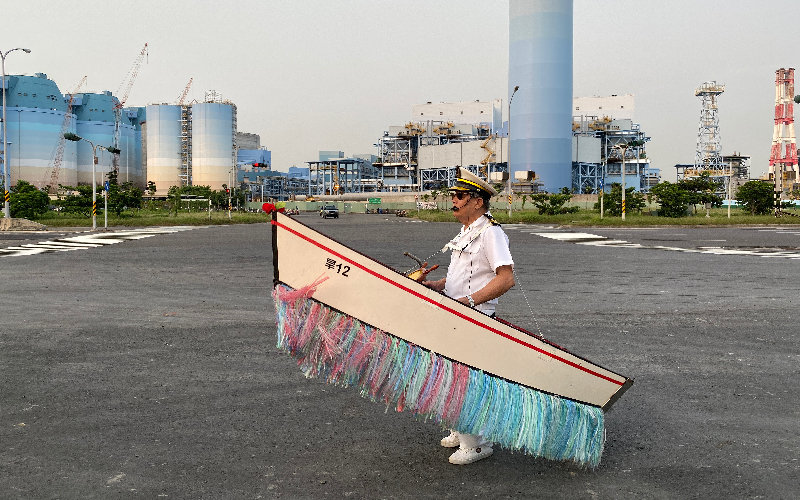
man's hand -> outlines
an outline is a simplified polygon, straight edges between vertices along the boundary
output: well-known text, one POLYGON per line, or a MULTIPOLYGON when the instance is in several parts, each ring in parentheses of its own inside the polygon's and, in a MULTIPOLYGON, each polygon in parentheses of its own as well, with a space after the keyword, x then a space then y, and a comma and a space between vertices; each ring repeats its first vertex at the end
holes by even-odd
POLYGON ((421 274, 417 279, 418 282, 425 283, 425 279, 429 273, 437 269, 439 267, 438 263, 430 268, 427 268, 428 262, 424 262, 419 270, 423 272, 421 274))
POLYGON ((438 292, 443 292, 446 285, 446 278, 442 278, 442 279, 434 281, 422 281, 423 285, 434 290, 438 292))

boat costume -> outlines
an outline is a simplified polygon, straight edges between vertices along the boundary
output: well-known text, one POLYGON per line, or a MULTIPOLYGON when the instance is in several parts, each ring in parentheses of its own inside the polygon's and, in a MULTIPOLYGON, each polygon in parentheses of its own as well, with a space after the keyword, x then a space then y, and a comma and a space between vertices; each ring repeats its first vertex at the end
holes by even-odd
POLYGON ((273 298, 275 303, 278 346, 296 359, 305 376, 320 378, 332 384, 357 388, 364 397, 466 434, 478 434, 509 449, 556 460, 569 460, 592 467, 599 463, 604 444, 604 414, 634 381, 600 366, 534 334, 458 302, 278 212, 272 212, 274 281, 273 298))

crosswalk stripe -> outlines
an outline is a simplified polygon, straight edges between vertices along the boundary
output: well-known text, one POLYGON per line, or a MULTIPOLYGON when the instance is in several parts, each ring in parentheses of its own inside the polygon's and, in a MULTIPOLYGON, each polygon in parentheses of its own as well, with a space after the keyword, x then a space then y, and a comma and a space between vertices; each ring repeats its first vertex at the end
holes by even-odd
MULTIPOLYGON (((742 255, 757 256, 767 258, 786 258, 794 260, 800 260, 800 250, 771 249, 767 248, 761 249, 743 249, 716 247, 699 247, 695 249, 689 248, 675 247, 656 245, 647 245, 609 238, 604 236, 581 232, 555 231, 541 231, 539 227, 531 230, 530 226, 508 224, 502 227, 515 230, 536 236, 576 244, 589 246, 651 249, 689 253, 721 255, 742 255)), ((770 229, 757 229, 761 231, 773 231, 785 234, 800 234, 786 230, 768 228, 770 229)))
POLYGON ((146 228, 134 230, 123 230, 110 232, 81 234, 76 236, 66 237, 34 243, 29 243, 0 249, 0 257, 23 256, 95 248, 123 242, 129 240, 135 240, 152 237, 161 234, 172 234, 198 228, 203 228, 209 226, 176 226, 167 228, 146 228))

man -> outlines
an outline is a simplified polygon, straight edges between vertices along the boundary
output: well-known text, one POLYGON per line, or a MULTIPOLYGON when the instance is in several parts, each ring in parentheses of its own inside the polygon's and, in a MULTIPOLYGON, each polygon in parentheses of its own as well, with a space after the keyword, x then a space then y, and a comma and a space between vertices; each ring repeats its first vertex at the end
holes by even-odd
MULTIPOLYGON (((424 285, 441 292, 490 316, 494 316, 498 298, 514 286, 513 261, 509 250, 508 237, 489 213, 489 199, 498 193, 487 183, 464 168, 459 168, 459 177, 450 191, 453 205, 452 210, 456 218, 463 226, 460 232, 445 248, 451 250, 451 261, 445 278, 435 281, 422 281, 424 285)), ((450 435, 441 440, 441 445, 445 447, 460 447, 449 459, 452 464, 465 465, 493 455, 492 442, 484 441, 481 435, 462 434, 452 430, 450 435)), ((423 265, 423 277, 434 268, 427 269, 423 265)))

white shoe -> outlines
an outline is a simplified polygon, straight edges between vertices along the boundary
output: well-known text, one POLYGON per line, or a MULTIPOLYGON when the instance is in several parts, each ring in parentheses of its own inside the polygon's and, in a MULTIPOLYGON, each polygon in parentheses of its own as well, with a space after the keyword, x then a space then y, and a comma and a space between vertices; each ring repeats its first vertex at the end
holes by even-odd
POLYGON ((451 448, 457 447, 460 445, 459 434, 455 431, 451 431, 450 435, 442 439, 440 443, 442 447, 451 448))
POLYGON ((493 450, 490 443, 486 443, 476 448, 460 448, 449 457, 449 462, 458 465, 466 465, 493 455, 493 450))

